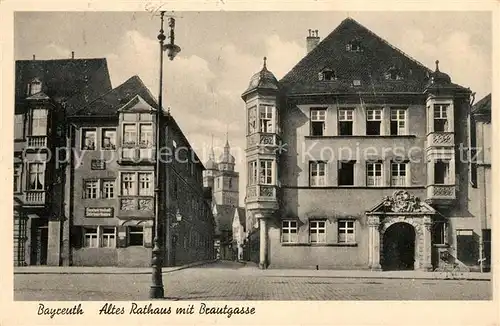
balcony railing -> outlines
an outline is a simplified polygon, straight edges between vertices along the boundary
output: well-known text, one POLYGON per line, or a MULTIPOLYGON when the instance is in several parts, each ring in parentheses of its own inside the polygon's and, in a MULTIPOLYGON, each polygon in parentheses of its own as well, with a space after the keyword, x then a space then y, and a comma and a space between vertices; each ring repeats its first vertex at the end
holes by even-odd
POLYGON ((28 205, 45 205, 46 196, 46 192, 42 190, 43 191, 26 191, 24 194, 24 203, 28 205))
POLYGON ((40 148, 47 147, 47 136, 27 136, 27 139, 28 147, 33 148, 40 148))
POLYGON ((272 133, 255 133, 253 134, 248 136, 247 141, 248 148, 249 147, 260 145, 263 146, 274 146, 278 144, 277 135, 278 134, 272 133))
POLYGON ((427 135, 427 146, 430 147, 432 146, 437 147, 453 147, 454 145, 454 133, 452 132, 433 132, 427 135))
POLYGON ((455 189, 455 185, 429 185, 427 188, 427 198, 431 200, 454 200, 456 197, 455 189))
POLYGON ((154 211, 154 203, 152 195, 151 196, 147 196, 141 197, 143 196, 135 197, 137 196, 124 197, 120 198, 119 207, 120 211, 132 211, 136 210, 143 211, 154 211))
POLYGON ((254 201, 260 200, 265 201, 269 201, 269 200, 273 201, 276 200, 276 186, 272 185, 255 185, 247 187, 247 200, 254 201))
POLYGON ((153 161, 155 158, 154 153, 155 155, 154 148, 150 147, 146 148, 133 147, 135 148, 126 147, 122 147, 121 150, 121 161, 131 162, 135 162, 137 163, 142 162, 153 161))

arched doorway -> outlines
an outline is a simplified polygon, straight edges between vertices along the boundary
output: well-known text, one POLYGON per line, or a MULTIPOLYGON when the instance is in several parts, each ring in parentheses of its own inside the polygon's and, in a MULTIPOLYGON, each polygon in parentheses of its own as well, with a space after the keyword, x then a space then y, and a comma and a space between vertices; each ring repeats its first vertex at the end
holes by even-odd
POLYGON ((383 258, 381 262, 382 268, 384 270, 413 270, 415 267, 415 254, 416 242, 415 244, 416 235, 415 228, 410 224, 403 222, 398 222, 388 227, 383 236, 383 258))

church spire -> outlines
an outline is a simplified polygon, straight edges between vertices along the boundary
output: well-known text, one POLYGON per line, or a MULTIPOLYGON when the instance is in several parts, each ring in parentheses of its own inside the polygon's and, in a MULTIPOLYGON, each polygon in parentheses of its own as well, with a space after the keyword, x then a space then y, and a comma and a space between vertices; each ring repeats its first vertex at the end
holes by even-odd
POLYGON ((209 160, 211 160, 215 162, 215 155, 214 151, 213 138, 213 133, 212 136, 212 141, 211 148, 209 156, 209 160))

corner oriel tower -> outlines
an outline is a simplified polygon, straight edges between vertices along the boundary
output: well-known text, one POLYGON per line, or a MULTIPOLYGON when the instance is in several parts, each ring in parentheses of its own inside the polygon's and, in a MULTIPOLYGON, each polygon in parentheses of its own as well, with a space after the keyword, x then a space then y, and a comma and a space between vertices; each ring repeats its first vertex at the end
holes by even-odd
POLYGON ((260 235, 259 240, 260 249, 259 256, 259 267, 264 270, 269 265, 268 227, 279 207, 277 198, 278 192, 278 159, 277 152, 279 141, 279 124, 277 104, 278 100, 278 82, 273 73, 268 70, 266 64, 266 57, 261 71, 253 75, 246 91, 242 94, 242 98, 245 102, 247 129, 247 140, 246 153, 248 177, 246 192, 246 208, 258 221, 260 235))

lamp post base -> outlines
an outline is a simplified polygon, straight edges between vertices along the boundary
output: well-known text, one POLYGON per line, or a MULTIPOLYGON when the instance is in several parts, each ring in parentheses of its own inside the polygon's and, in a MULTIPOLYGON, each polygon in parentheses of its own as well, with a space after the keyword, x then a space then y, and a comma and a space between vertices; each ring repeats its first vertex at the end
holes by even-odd
POLYGON ((163 299, 164 297, 164 290, 163 286, 159 285, 161 286, 152 285, 150 288, 149 297, 151 299, 163 299))

